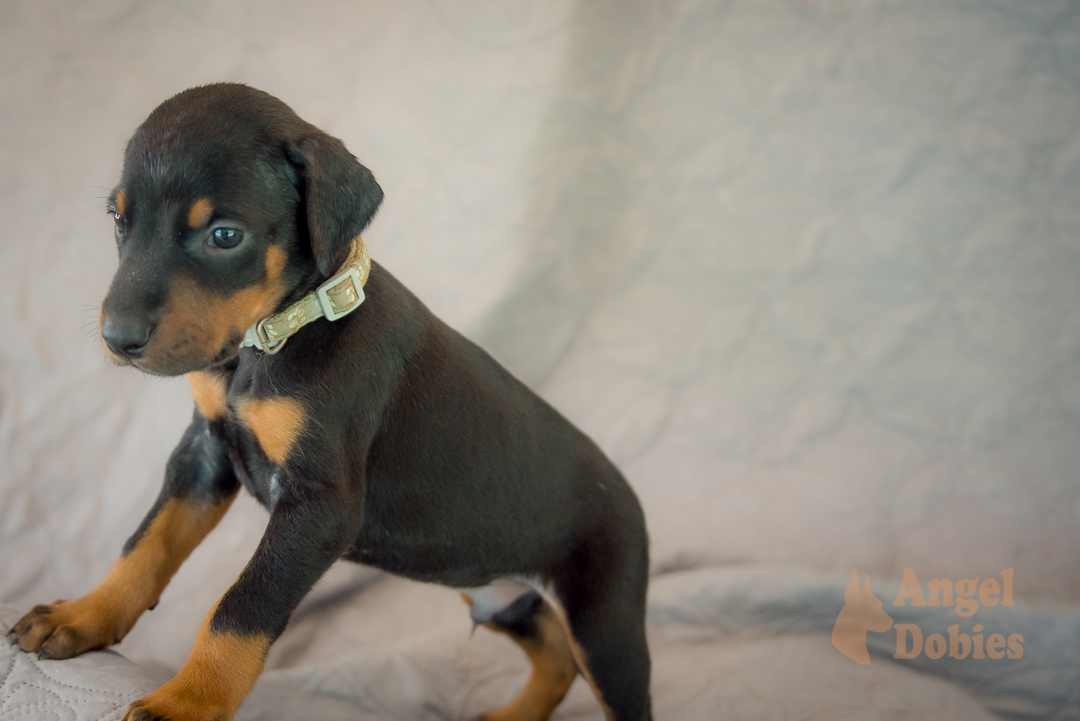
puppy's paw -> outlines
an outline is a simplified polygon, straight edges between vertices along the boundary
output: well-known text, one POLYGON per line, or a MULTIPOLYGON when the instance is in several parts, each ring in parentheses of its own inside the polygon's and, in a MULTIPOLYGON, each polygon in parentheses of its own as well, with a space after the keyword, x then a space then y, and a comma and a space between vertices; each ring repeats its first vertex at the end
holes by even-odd
POLYGON ((227 721, 232 718, 232 711, 207 700, 204 695, 193 693, 176 684, 168 683, 149 695, 130 704, 121 721, 227 721))
POLYGON ((108 609, 87 597, 73 601, 56 601, 52 604, 36 606, 13 626, 8 634, 23 651, 38 652, 43 659, 66 659, 113 644, 117 640, 117 630, 108 609))

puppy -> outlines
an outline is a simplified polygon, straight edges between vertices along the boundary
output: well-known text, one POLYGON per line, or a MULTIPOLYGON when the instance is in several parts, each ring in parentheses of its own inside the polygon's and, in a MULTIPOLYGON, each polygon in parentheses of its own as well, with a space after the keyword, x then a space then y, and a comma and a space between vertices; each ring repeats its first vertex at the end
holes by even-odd
POLYGON ((120 641, 144 611, 153 608, 172 575, 229 508, 241 485, 271 512, 265 535, 243 573, 207 614, 187 663, 172 680, 126 709, 126 721, 231 719, 261 672, 267 651, 314 582, 339 558, 463 590, 474 620, 517 641, 534 666, 526 687, 512 703, 482 716, 490 721, 547 719, 580 671, 612 720, 650 720, 650 661, 643 624, 649 559, 641 506, 626 481, 595 444, 476 346, 442 323, 386 270, 370 261, 360 236, 383 199, 375 178, 337 140, 300 119, 282 101, 241 84, 218 84, 186 90, 161 104, 136 131, 127 147, 121 181, 110 197, 120 264, 101 310, 101 342, 112 361, 160 376, 188 375, 195 402, 194 418, 168 462, 161 494, 102 583, 83 598, 33 608, 10 632, 21 648, 51 659, 67 658, 120 641))

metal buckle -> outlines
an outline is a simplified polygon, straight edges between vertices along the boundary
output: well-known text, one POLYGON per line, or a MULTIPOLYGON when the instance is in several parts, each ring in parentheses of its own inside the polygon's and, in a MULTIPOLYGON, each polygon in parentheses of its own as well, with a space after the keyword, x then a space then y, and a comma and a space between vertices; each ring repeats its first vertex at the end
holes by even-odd
POLYGON ((359 270, 354 267, 350 267, 340 272, 318 287, 316 293, 319 304, 327 320, 333 321, 348 314, 357 308, 365 298, 359 270), (356 299, 342 311, 335 311, 329 293, 341 290, 341 286, 345 281, 350 281, 356 299))
POLYGON ((268 355, 278 354, 288 340, 288 336, 277 341, 272 341, 267 335, 265 328, 265 323, 269 317, 262 319, 256 323, 254 329, 255 341, 258 348, 268 355))

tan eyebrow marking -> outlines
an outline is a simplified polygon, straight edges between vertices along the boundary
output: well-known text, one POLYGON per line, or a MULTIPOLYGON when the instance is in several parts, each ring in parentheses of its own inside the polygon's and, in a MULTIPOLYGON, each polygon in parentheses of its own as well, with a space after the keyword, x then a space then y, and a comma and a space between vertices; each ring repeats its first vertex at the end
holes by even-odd
POLYGON ((114 203, 117 216, 123 217, 126 209, 126 197, 124 191, 121 190, 116 193, 114 203))
POLYGON ((199 229, 206 225, 209 221, 214 209, 211 201, 207 198, 201 198, 193 203, 188 214, 188 225, 193 229, 199 229))

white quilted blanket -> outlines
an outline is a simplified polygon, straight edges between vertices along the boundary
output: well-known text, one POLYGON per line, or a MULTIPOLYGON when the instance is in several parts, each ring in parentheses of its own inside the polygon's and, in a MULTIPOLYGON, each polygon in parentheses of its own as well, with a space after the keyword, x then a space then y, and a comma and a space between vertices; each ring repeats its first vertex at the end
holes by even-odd
MULTIPOLYGON (((103 199, 118 178, 124 141, 158 101, 194 83, 238 79, 278 95, 309 120, 340 137, 378 176, 388 199, 365 238, 376 257, 443 318, 482 345, 598 441, 639 491, 651 530, 654 573, 650 622, 657 718, 1080 718, 1077 619, 1080 591, 1080 11, 1073 0, 1015 0, 839 3, 826 0, 550 0, 260 3, 10 0, 0 4, 0 563, 0 621, 9 623, 35 603, 83 594, 101 578, 157 493, 165 460, 192 412, 187 383, 107 368, 95 346, 96 310, 116 263, 103 199), (829 642, 853 567, 866 574, 892 621, 948 637, 947 626, 1023 635, 1024 657, 894 660, 896 630, 866 635, 874 664, 859 666, 829 642), (892 606, 906 567, 922 581, 998 578, 1014 569, 1016 604, 961 617, 951 608, 892 606)), ((243 719, 464 718, 508 697, 523 680, 527 663, 505 640, 471 629, 457 594, 341 565, 313 592, 271 654, 268 672, 240 713, 243 719)), ((203 616, 247 561, 266 521, 264 511, 242 498, 115 653, 55 664, 0 650, 0 719, 105 718, 182 665, 203 616)), ((558 717, 600 718, 586 686, 576 684, 558 717)))

